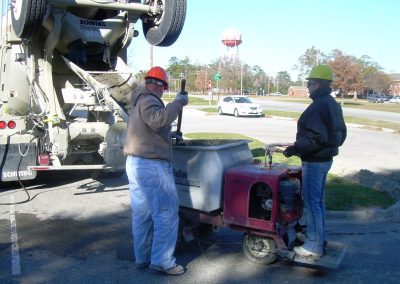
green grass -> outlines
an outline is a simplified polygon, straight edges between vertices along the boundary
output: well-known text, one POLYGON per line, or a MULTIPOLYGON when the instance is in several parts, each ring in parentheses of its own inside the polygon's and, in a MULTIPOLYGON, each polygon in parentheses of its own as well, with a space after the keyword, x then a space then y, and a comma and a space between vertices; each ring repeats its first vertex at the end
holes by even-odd
MULTIPOLYGON (((368 110, 373 110, 393 112, 400 113, 400 104, 395 104, 387 102, 383 103, 371 103, 364 99, 359 99, 355 100, 350 98, 346 98, 342 99, 338 97, 336 99, 338 103, 341 103, 343 108, 352 108, 368 110)), ((286 101, 299 103, 310 104, 312 99, 307 98, 289 97, 268 97, 269 100, 286 101)))
MULTIPOLYGON (((329 174, 328 176, 326 192, 326 206, 328 210, 339 211, 348 211, 369 208, 387 208, 394 204, 395 200, 387 194, 376 190, 372 188, 362 186, 356 183, 349 182, 343 178, 333 174, 329 174)), ((249 147, 251 150, 254 158, 265 162, 265 152, 263 148, 265 144, 259 141, 240 134, 228 133, 190 133, 185 135, 186 138, 195 139, 244 139, 253 140, 249 143, 249 147)), ((286 158, 280 153, 273 153, 273 163, 283 163, 293 165, 301 165, 300 159, 296 157, 286 158)))
POLYGON ((371 188, 362 186, 348 181, 332 174, 328 175, 326 194, 326 204, 327 210, 342 211, 355 210, 367 208, 372 208, 376 207, 381 208, 385 208, 389 207, 395 203, 394 199, 384 192, 380 192, 371 188))
MULTIPOLYGON (((208 100, 194 96, 190 96, 189 99, 189 105, 203 106, 207 106, 207 105, 216 107, 217 101, 215 95, 213 99, 211 102, 208 100)), ((169 102, 173 101, 175 98, 175 94, 166 93, 168 94, 164 94, 162 98, 164 101, 169 102)))
MULTIPOLYGON (((376 120, 365 118, 355 117, 349 116, 345 116, 345 122, 348 123, 363 125, 365 127, 370 127, 376 130, 380 130, 384 128, 391 129, 395 131, 396 133, 400 133, 400 123, 384 121, 380 120, 376 120)), ((274 116, 287 117, 292 118, 296 120, 301 116, 301 112, 288 112, 284 111, 264 110, 263 112, 266 117, 270 116, 274 116)), ((217 110, 215 106, 211 107, 200 108, 203 111, 212 114, 216 114, 217 110)), ((192 97, 190 104, 195 104, 195 102, 192 102, 192 97)), ((198 100, 202 100, 203 99, 195 98, 198 100)), ((400 105, 396 105, 399 107, 400 109, 400 105)))

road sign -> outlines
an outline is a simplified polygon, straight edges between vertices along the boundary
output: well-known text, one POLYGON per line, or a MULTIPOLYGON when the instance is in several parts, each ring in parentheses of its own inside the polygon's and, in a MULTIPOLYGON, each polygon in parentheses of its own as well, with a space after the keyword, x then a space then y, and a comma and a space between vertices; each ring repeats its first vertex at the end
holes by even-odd
POLYGON ((220 73, 216 73, 213 78, 213 79, 217 81, 220 80, 221 80, 222 77, 221 77, 220 73))

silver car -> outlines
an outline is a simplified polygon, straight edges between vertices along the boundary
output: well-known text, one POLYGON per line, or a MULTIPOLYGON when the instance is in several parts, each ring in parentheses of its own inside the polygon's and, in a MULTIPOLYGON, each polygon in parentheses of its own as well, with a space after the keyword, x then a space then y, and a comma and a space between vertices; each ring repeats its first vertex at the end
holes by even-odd
POLYGON ((263 115, 261 106, 259 104, 253 103, 249 97, 237 95, 238 96, 227 96, 223 98, 218 102, 217 108, 219 115, 226 114, 231 114, 237 117, 242 116, 261 116, 263 115))
POLYGON ((395 96, 388 101, 391 103, 396 103, 396 104, 400 103, 400 96, 395 96))

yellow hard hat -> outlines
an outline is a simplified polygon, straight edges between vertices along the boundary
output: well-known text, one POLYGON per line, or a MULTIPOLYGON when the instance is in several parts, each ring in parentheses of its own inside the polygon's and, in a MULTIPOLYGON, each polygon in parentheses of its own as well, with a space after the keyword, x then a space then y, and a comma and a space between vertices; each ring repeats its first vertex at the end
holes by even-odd
POLYGON ((334 81, 334 75, 333 71, 329 66, 325 65, 318 65, 313 67, 307 79, 321 79, 325 80, 334 81))

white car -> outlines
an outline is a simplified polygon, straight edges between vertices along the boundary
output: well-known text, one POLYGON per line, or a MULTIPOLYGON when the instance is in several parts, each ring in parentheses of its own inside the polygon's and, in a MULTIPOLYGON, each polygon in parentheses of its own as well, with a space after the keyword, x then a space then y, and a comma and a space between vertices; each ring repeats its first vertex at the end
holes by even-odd
POLYGON ((261 116, 263 115, 261 106, 258 104, 252 102, 250 98, 245 96, 237 95, 235 96, 227 96, 221 99, 218 103, 217 108, 219 115, 226 114, 231 114, 237 117, 242 116, 261 116))
POLYGON ((279 92, 274 92, 276 93, 271 93, 270 96, 283 96, 285 95, 279 92))
POLYGON ((391 103, 396 103, 396 104, 400 103, 400 96, 395 96, 388 101, 391 103))

